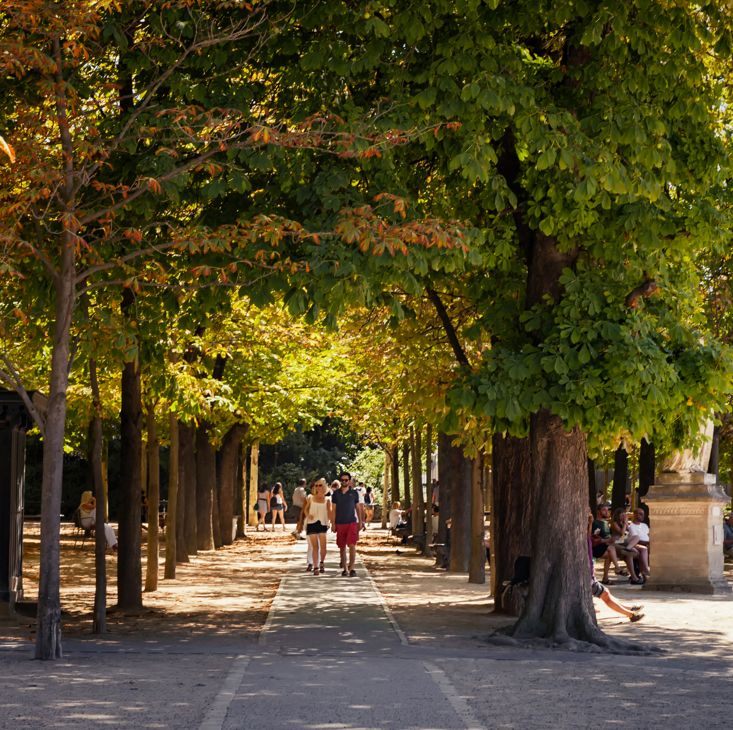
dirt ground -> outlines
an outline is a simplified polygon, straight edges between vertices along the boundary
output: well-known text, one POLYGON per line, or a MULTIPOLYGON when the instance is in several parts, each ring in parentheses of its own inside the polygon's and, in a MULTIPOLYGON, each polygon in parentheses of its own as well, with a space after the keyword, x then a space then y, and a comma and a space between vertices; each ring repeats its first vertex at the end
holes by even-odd
MULTIPOLYGON (((159 591, 142 595, 145 608, 140 612, 116 611, 116 555, 108 551, 108 632, 103 642, 207 645, 211 647, 256 642, 296 540, 287 532, 248 533, 247 538, 221 550, 200 553, 187 564, 178 564, 176 580, 162 580, 165 547, 161 541, 159 591)), ((437 570, 432 559, 427 559, 378 528, 371 528, 361 535, 358 552, 411 645, 447 649, 489 649, 486 639, 490 633, 513 622, 510 617, 494 615, 488 575, 486 585, 468 584, 466 575, 437 570)), ((639 640, 665 650, 665 655, 706 660, 727 657, 733 636, 733 597, 646 592, 620 579, 609 590, 626 604, 644 603, 645 620, 633 624, 596 600, 600 628, 614 636, 639 640)), ((61 564, 61 592, 64 639, 99 641, 91 632, 94 587, 93 542, 74 545, 72 526, 62 525, 61 564)), ((24 585, 27 599, 34 600, 38 577, 39 535, 37 523, 27 523, 24 544, 24 585)), ((0 621, 0 639, 34 641, 36 623, 31 619, 22 624, 0 621)), ((726 563, 726 577, 733 582, 733 565, 726 563)), ((143 577, 147 558, 145 539, 143 543, 143 577)))
MULTIPOLYGON (((129 640, 148 642, 180 643, 205 641, 207 646, 256 641, 287 563, 286 553, 295 541, 291 534, 279 530, 274 533, 251 533, 231 546, 215 551, 201 552, 186 564, 177 564, 176 580, 162 580, 166 548, 161 531, 159 589, 155 593, 143 593, 144 610, 132 612, 115 610, 117 595, 116 579, 117 555, 107 550, 108 605, 107 634, 103 640, 111 642, 129 640)), ((88 539, 82 548, 81 539, 75 544, 72 524, 62 524, 61 551, 61 578, 62 628, 64 638, 73 640, 100 639, 91 632, 94 591, 94 543, 88 539)), ((39 562, 40 532, 38 523, 26 522, 24 540, 24 591, 26 600, 37 600, 39 562)), ((33 641, 35 636, 35 622, 30 620, 18 626, 10 622, 0 622, 0 638, 33 641)), ((144 584, 147 558, 147 536, 143 531, 142 566, 144 584)))
MULTIPOLYGON (((466 574, 456 574, 435 568, 435 561, 424 557, 414 548, 400 544, 398 539, 387 536, 382 530, 373 530, 360 540, 359 552, 410 644, 445 649, 464 649, 487 648, 486 637, 492 632, 513 622, 513 618, 494 614, 488 568, 485 585, 469 585, 466 574)), ((709 596, 693 594, 651 592, 629 584, 627 579, 619 578, 608 588, 616 598, 627 605, 644 604, 645 619, 633 624, 598 600, 594 600, 600 627, 608 634, 662 649, 665 656, 702 659, 728 658, 733 640, 733 595, 709 596)), ((726 563, 726 578, 733 583, 733 564, 726 563)))

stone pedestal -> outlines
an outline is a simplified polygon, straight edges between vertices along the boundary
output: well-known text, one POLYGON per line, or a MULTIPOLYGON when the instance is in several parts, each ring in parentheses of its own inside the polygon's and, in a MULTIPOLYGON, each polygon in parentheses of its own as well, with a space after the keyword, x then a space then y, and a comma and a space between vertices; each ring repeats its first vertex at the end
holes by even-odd
POLYGON ((643 587, 644 590, 661 590, 711 594, 730 593, 731 589, 724 577, 723 532, 723 508, 728 499, 717 482, 716 475, 704 473, 661 473, 644 499, 649 508, 650 532, 650 569, 652 574, 643 587))

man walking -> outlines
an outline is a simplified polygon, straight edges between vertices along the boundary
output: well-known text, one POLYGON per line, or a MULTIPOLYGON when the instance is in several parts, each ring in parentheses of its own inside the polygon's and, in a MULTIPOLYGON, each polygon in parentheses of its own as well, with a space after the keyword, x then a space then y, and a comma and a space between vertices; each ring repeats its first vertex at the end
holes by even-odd
POLYGON ((359 532, 364 526, 364 508, 363 499, 358 492, 352 485, 351 475, 347 472, 342 472, 340 478, 341 488, 335 490, 332 496, 331 520, 332 526, 337 536, 337 545, 341 554, 342 576, 357 576, 354 567, 356 545, 358 541, 359 532), (347 546, 349 553, 348 564, 346 558, 347 546))
POLYGON ((301 519, 303 507, 307 498, 306 486, 307 482, 305 478, 301 478, 293 494, 293 507, 296 519, 296 528, 293 534, 297 539, 300 539, 302 530, 303 520, 301 519))

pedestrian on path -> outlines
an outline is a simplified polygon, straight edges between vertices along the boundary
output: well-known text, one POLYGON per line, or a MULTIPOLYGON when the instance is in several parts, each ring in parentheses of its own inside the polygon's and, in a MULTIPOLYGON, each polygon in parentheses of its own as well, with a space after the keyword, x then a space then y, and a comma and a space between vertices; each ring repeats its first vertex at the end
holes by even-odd
POLYGON ((260 524, 265 532, 267 530, 265 521, 266 517, 269 512, 269 509, 271 494, 269 489, 267 483, 263 483, 258 490, 258 499, 257 503, 258 521, 256 528, 257 531, 259 531, 260 524))
POLYGON ((297 539, 300 539, 303 525, 302 512, 304 506, 307 498, 306 483, 307 485, 306 479, 301 478, 293 494, 293 508, 295 513, 296 523, 296 528, 293 534, 297 539))
POLYGON ((371 486, 368 486, 364 494, 365 523, 365 526, 368 528, 374 516, 374 510, 375 508, 373 491, 371 486))
POLYGON ((342 576, 356 577, 354 566, 357 542, 360 530, 364 528, 364 505, 359 493, 352 485, 351 475, 347 472, 342 472, 340 479, 340 489, 336 489, 332 497, 331 520, 332 526, 337 536, 337 542, 341 555, 342 576), (348 548, 349 556, 348 565, 346 553, 348 548))
POLYGON ((278 482, 274 485, 270 501, 270 505, 272 512, 272 529, 273 533, 278 516, 281 522, 283 531, 285 531, 285 523, 284 516, 288 506, 283 493, 282 483, 278 482))
POLYGON ((312 549, 312 558, 313 572, 316 576, 324 572, 324 564, 327 546, 326 537, 331 509, 331 501, 326 495, 327 483, 325 479, 320 479, 312 485, 312 494, 308 497, 304 509, 306 517, 306 533, 308 537, 309 544, 312 549))

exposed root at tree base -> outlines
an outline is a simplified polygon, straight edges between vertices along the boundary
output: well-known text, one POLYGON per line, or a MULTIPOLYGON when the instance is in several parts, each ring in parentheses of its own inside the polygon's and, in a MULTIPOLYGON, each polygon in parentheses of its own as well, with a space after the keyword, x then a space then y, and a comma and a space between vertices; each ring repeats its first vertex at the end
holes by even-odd
POLYGON ((518 638, 510 635, 516 626, 512 624, 497 630, 486 638, 486 642, 492 646, 509 647, 517 649, 538 650, 556 650, 580 653, 590 653, 647 656, 662 654, 665 650, 653 645, 647 645, 610 637, 599 631, 599 636, 592 640, 581 640, 572 638, 566 635, 546 637, 536 636, 522 636, 518 638))

